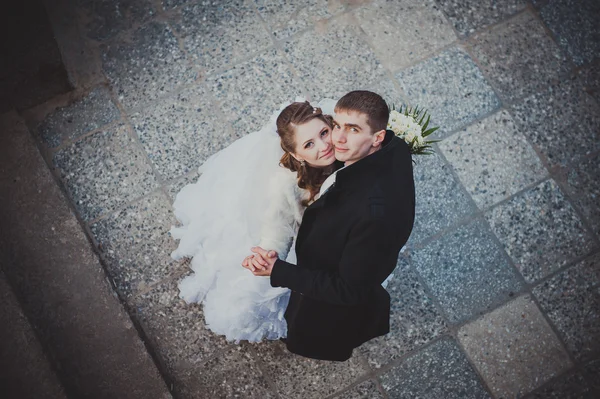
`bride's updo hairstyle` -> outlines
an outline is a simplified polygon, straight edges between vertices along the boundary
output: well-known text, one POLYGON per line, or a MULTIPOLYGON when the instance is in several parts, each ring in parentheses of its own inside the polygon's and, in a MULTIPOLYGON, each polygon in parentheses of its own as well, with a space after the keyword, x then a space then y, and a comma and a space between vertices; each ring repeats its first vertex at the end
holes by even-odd
POLYGON ((309 191, 310 195, 309 199, 303 202, 304 207, 308 205, 318 193, 323 182, 331 172, 333 167, 320 168, 314 167, 306 163, 302 164, 290 154, 296 152, 295 131, 296 127, 304 124, 316 118, 321 120, 331 128, 333 128, 333 118, 329 115, 323 114, 320 108, 315 108, 307 101, 303 102, 295 102, 286 107, 279 115, 276 122, 277 130, 284 153, 280 161, 281 165, 298 174, 298 186, 309 191))

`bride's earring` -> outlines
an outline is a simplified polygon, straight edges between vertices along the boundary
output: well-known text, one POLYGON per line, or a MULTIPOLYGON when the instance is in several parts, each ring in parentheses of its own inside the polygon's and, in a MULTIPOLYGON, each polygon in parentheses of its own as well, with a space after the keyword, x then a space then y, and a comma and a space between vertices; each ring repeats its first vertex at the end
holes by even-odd
POLYGON ((305 161, 303 160, 298 161, 300 162, 301 167, 305 167, 305 161))

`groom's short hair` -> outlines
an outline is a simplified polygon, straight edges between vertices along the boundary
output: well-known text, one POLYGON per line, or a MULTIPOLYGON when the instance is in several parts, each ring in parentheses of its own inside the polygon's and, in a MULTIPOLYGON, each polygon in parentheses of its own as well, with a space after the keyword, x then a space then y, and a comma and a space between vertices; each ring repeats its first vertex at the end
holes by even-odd
POLYGON ((374 133, 386 129, 389 117, 389 107, 383 98, 379 95, 373 92, 367 91, 352 91, 340 98, 335 107, 335 112, 351 112, 353 111, 365 114, 367 115, 367 123, 374 133))

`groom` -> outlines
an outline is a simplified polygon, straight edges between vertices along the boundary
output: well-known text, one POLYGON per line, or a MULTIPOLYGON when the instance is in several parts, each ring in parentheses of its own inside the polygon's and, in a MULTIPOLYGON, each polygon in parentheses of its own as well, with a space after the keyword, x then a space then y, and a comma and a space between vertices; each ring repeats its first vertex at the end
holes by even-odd
MULTIPOLYGON (((258 247, 252 249, 264 266, 264 270, 254 270, 256 276, 269 276, 272 287, 286 287, 292 290, 285 316, 288 326, 287 347, 289 351, 306 357, 324 360, 344 361, 350 358, 354 348, 369 340, 389 332, 390 296, 381 284, 395 268, 399 251, 406 242, 412 230, 415 208, 415 197, 411 156, 408 145, 386 129, 389 113, 388 106, 379 95, 366 91, 353 91, 344 96, 336 103, 334 128, 332 134, 336 158, 345 165, 321 187, 327 190, 321 197, 306 209, 298 234, 296 248, 297 266, 278 259, 274 252, 258 247)), ((253 269, 245 260, 245 267, 253 269)))

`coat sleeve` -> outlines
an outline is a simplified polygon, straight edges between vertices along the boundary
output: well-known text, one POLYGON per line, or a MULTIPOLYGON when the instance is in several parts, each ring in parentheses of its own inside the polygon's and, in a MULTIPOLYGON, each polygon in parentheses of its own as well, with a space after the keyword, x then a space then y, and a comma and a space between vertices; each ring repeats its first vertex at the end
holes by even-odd
POLYGON ((393 238, 389 236, 388 230, 381 219, 373 219, 360 222, 351 230, 339 265, 328 270, 318 270, 309 268, 301 264, 293 265, 281 260, 276 261, 271 274, 271 286, 276 287, 286 287, 314 299, 338 305, 354 305, 363 302, 374 288, 382 283, 393 270, 390 266, 390 256, 397 256, 397 251, 393 251, 393 238))

